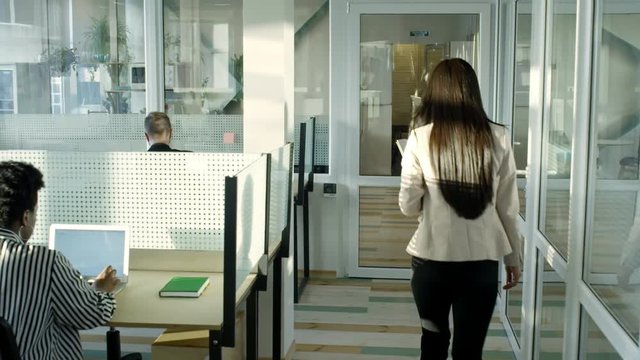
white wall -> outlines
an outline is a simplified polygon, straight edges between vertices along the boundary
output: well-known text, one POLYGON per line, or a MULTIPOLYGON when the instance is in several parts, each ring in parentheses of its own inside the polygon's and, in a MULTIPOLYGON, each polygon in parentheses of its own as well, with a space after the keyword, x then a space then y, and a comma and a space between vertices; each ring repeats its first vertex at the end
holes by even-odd
MULTIPOLYGON (((325 14, 312 19, 307 23, 300 24, 296 37, 295 50, 295 115, 321 115, 328 114, 329 108, 329 13, 328 9, 325 14)), ((301 21, 307 21, 315 14, 310 11, 318 11, 320 7, 315 6, 319 2, 315 0, 309 2, 304 8, 307 12, 302 15, 303 10, 296 10, 296 16, 300 16, 301 21)))
MULTIPOLYGON (((293 80, 294 76, 294 53, 293 49, 294 35, 294 0, 244 0, 243 12, 244 56, 243 60, 244 82, 244 152, 268 152, 284 144, 288 134, 292 132, 292 119, 294 112, 293 80)), ((291 256, 283 261, 283 289, 282 346, 283 356, 290 349, 294 341, 293 328, 294 319, 292 290, 293 282, 293 260, 291 256)), ((271 336, 272 292, 268 291, 259 295, 259 352, 261 357, 270 357, 272 340, 271 336)))

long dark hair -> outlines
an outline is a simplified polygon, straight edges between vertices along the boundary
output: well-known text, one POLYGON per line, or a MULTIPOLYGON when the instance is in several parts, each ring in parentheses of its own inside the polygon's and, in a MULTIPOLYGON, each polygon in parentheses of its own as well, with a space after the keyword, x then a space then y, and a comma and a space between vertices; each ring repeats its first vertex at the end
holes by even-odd
POLYGON ((422 103, 416 113, 411 125, 412 129, 428 124, 432 124, 429 146, 430 156, 438 182, 439 188, 444 198, 458 215, 466 219, 474 219, 480 216, 492 199, 492 151, 493 142, 489 120, 483 108, 477 77, 471 65, 463 60, 458 58, 445 60, 439 63, 428 77, 425 91, 422 98, 422 103))

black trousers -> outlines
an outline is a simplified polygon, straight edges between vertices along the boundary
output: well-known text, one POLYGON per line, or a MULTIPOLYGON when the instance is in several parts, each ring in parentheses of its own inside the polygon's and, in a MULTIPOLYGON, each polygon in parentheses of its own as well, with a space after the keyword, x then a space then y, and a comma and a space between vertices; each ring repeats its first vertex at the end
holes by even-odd
POLYGON ((493 260, 461 262, 444 262, 428 260, 412 257, 413 274, 411 284, 413 294, 421 321, 422 330, 421 343, 421 360, 446 360, 451 334, 449 328, 449 313, 453 308, 453 331, 452 358, 458 360, 471 360, 482 359, 482 350, 496 301, 498 286, 498 262, 493 260))

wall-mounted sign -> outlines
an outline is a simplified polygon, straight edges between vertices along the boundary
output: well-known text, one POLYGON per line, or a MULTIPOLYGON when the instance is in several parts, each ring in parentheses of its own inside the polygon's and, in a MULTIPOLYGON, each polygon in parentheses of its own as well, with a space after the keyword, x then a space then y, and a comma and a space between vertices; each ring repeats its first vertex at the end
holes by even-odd
POLYGON ((410 31, 410 36, 413 37, 425 37, 429 36, 429 31, 410 31))

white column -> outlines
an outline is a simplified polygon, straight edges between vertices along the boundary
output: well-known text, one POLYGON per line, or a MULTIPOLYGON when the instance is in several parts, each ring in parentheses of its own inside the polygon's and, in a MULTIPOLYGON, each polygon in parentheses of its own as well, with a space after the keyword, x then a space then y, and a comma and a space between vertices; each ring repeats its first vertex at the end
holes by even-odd
POLYGON ((293 0, 245 0, 243 8, 243 51, 244 107, 243 111, 244 125, 244 152, 254 153, 270 151, 284 144, 286 134, 285 107, 291 110, 293 106, 293 43, 289 46, 287 42, 293 42, 293 36, 285 36, 285 28, 294 26, 292 12, 293 0), (284 61, 290 57, 291 61, 284 61))
POLYGON ((157 36, 164 33, 163 28, 163 3, 155 0, 144 0, 144 23, 145 55, 145 67, 146 105, 147 113, 151 111, 164 111, 164 61, 163 36, 157 36))
MULTIPOLYGON (((294 0, 244 0, 243 11, 243 85, 244 97, 243 102, 244 152, 251 153, 268 152, 284 144, 287 139, 287 133, 293 133, 294 75, 294 31, 293 18, 294 0)), ((284 357, 294 341, 293 332, 294 315, 293 306, 293 259, 291 256, 283 262, 283 283, 282 356, 284 357)), ((270 358, 272 353, 272 289, 265 293, 261 293, 259 297, 259 357, 270 358)))

